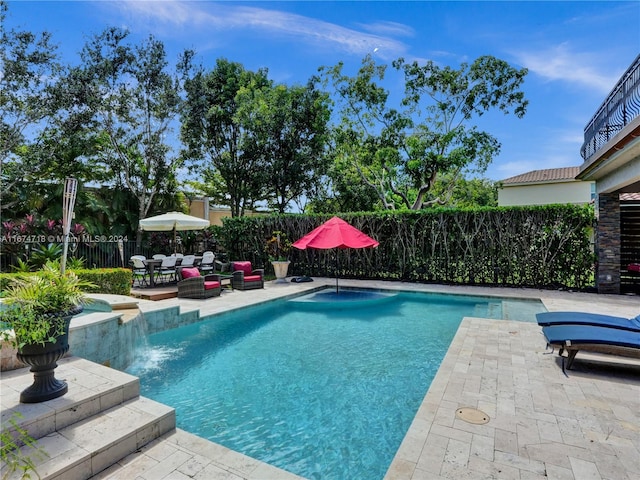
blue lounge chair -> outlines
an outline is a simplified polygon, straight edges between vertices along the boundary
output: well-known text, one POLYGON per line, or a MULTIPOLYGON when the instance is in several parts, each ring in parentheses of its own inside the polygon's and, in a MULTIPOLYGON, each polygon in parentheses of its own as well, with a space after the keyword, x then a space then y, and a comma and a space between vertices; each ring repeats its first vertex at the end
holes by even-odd
MULTIPOLYGON (((563 355, 563 351, 567 351, 566 368, 571 370, 573 362, 578 351, 585 351, 609 354, 635 358, 640 358, 640 332, 608 327, 587 325, 555 325, 543 327, 542 330, 548 345, 560 347, 559 354, 563 355)), ((565 370, 565 363, 563 358, 563 373, 565 370)))
POLYGON ((587 325, 608 327, 640 332, 640 315, 629 319, 628 318, 599 314, 580 312, 545 312, 536 314, 537 321, 540 326, 567 325, 587 325))

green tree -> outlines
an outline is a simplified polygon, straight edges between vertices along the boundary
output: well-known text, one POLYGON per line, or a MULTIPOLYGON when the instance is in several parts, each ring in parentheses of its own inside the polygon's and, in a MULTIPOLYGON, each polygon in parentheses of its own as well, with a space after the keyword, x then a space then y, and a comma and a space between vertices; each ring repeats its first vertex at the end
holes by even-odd
MULTIPOLYGON (((169 72, 163 43, 150 36, 138 46, 126 43, 129 32, 116 28, 110 28, 88 40, 81 53, 82 64, 71 69, 65 82, 61 84, 69 107, 64 126, 68 131, 83 127, 96 132, 97 156, 110 172, 112 186, 130 191, 136 200, 139 219, 147 217, 161 194, 174 192, 176 188, 176 172, 180 165, 180 159, 171 142, 171 131, 181 109, 181 88, 177 71, 169 72)), ((191 52, 186 51, 181 61, 191 56, 191 52)), ((138 230, 137 242, 141 242, 141 231, 138 230)))
MULTIPOLYGON (((412 126, 410 115, 388 107, 389 92, 377 84, 385 79, 386 66, 376 65, 371 56, 363 58, 362 64, 355 77, 350 77, 343 72, 344 66, 342 62, 333 67, 320 67, 320 81, 324 87, 331 87, 335 93, 333 97, 339 116, 339 124, 334 127, 332 153, 334 164, 348 166, 357 172, 362 182, 373 191, 384 209, 396 209, 396 200, 394 192, 403 181, 399 161, 399 154, 406 130, 412 126)), ((340 186, 338 181, 333 187, 340 186)))
POLYGON ((242 108, 241 101, 252 101, 247 92, 258 92, 272 87, 265 70, 261 69, 256 72, 246 71, 241 64, 223 59, 218 59, 214 68, 206 73, 201 67, 193 68, 185 63, 185 81, 186 103, 182 117, 181 137, 186 147, 184 157, 193 170, 200 173, 204 189, 222 204, 229 206, 233 217, 244 215, 245 210, 253 208, 256 201, 265 198, 265 178, 266 172, 261 152, 257 150, 255 141, 249 137, 244 121, 238 118, 238 113, 242 108))
POLYGON ((327 126, 330 114, 328 97, 325 93, 317 91, 311 83, 306 86, 287 86, 283 84, 257 90, 250 87, 243 87, 237 95, 239 108, 235 118, 244 128, 251 151, 259 152, 264 171, 264 185, 269 205, 273 207, 280 213, 284 213, 291 202, 311 193, 327 169, 327 158, 324 154, 328 130, 327 126))
POLYGON ((514 69, 505 62, 490 56, 481 57, 470 64, 463 63, 459 69, 440 67, 431 61, 421 66, 416 62, 408 64, 401 58, 393 62, 394 68, 404 74, 405 94, 397 109, 389 106, 389 91, 382 87, 387 66, 376 65, 371 56, 366 56, 356 76, 344 75, 342 63, 330 68, 321 67, 320 72, 325 85, 333 85, 342 119, 335 137, 335 154, 350 163, 358 172, 363 182, 375 191, 383 207, 388 210, 402 207, 416 210, 435 203, 443 203, 442 197, 427 199, 427 192, 432 189, 439 174, 448 174, 452 180, 469 171, 482 174, 500 149, 499 141, 487 132, 480 131, 471 122, 489 110, 496 109, 521 117, 525 114, 527 103, 520 89, 527 71, 514 69))
MULTIPOLYGON (((333 162, 329 166, 326 176, 316 184, 315 189, 309 197, 309 202, 305 208, 305 212, 314 213, 357 212, 378 210, 382 208, 380 200, 377 196, 374 189, 362 181, 361 175, 350 160, 350 155, 338 155, 331 151, 327 156, 333 158, 333 162)), ((356 149, 359 145, 355 142, 342 144, 343 148, 351 147, 356 149)))
POLYGON ((434 198, 439 198, 442 204, 447 206, 464 208, 469 207, 489 206, 494 207, 498 205, 498 195, 496 183, 486 178, 468 178, 461 177, 453 179, 447 174, 439 176, 434 185, 427 195, 428 201, 434 198))
POLYGON ((7 1, 0 1, 0 35, 2 71, 0 77, 0 212, 17 208, 29 191, 30 186, 38 179, 43 157, 34 155, 33 151, 39 148, 38 137, 48 126, 56 109, 55 98, 51 91, 51 87, 60 72, 60 66, 56 47, 49 32, 35 34, 29 31, 6 28, 7 23, 8 5, 7 1))

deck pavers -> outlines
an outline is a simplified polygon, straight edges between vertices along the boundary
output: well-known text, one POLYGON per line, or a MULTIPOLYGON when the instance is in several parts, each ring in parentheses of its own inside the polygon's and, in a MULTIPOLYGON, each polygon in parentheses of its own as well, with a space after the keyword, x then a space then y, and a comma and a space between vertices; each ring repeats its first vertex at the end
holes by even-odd
POLYGON ((585 354, 564 376, 558 355, 550 354, 537 324, 470 318, 465 318, 424 400, 426 405, 438 402, 439 406, 434 412, 427 408, 420 410, 386 477, 390 480, 433 478, 508 479, 550 478, 578 480, 587 479, 631 480, 637 476, 640 465, 640 363, 631 360, 585 354), (486 425, 470 424, 455 418, 455 408, 463 406, 481 409, 492 418, 486 425), (422 451, 417 445, 424 441, 422 451))
MULTIPOLYGON (((538 325, 520 322, 466 318, 461 325, 418 412, 387 473, 385 480, 493 479, 520 480, 633 480, 640 469, 640 363, 629 359, 578 354, 574 369, 564 375, 557 355, 546 352, 544 339, 538 325), (489 415, 490 421, 483 425, 470 424, 456 417, 454 412, 462 406, 477 408, 489 415)), ((298 477, 178 429, 160 438, 94 477, 99 480, 120 479, 158 480, 163 479, 229 480, 270 479, 286 480, 298 477)), ((630 317, 640 313, 640 298, 522 289, 509 289, 407 284, 403 283, 341 280, 340 285, 542 299, 548 310, 582 310, 630 317)), ((184 310, 199 310, 203 316, 296 293, 325 284, 333 286, 333 279, 318 279, 312 284, 267 284, 265 290, 248 292, 224 292, 220 298, 204 301, 169 299, 158 302, 141 302, 141 311, 175 305, 184 310)))
MULTIPOLYGON (((458 478, 479 479, 492 478, 519 479, 569 479, 596 478, 618 480, 632 479, 640 468, 640 364, 628 359, 618 360, 608 357, 578 354, 584 358, 607 358, 592 363, 581 360, 565 378, 557 355, 548 352, 539 327, 534 324, 467 318, 461 326, 407 435, 386 476, 388 480, 458 478), (461 406, 475 406, 492 418, 487 425, 473 425, 455 418, 454 411, 461 406)), ((490 294, 527 298, 541 298, 549 310, 572 309, 630 316, 640 313, 640 302, 637 298, 548 291, 388 284, 375 282, 356 282, 345 280, 343 286, 367 286, 477 294, 490 294)))

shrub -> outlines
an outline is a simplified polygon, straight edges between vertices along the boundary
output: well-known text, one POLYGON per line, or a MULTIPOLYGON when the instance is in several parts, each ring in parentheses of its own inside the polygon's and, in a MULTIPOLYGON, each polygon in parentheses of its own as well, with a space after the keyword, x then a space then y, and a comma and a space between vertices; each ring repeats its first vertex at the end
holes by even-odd
POLYGON ((109 269, 86 269, 76 270, 77 275, 82 279, 96 285, 87 291, 94 293, 129 295, 132 282, 132 270, 124 268, 111 268, 109 269))
MULTIPOLYGON (((132 274, 131 270, 123 268, 115 268, 111 269, 87 269, 73 270, 80 280, 93 284, 93 286, 86 289, 87 292, 94 293, 129 295, 132 281, 132 274)), ((0 297, 14 280, 27 277, 29 273, 19 272, 21 273, 0 273, 0 297)))
MULTIPOLYGON (((593 284, 595 259, 590 241, 595 220, 592 206, 551 205, 536 207, 487 207, 468 209, 452 209, 444 208, 399 212, 351 213, 339 216, 381 243, 376 249, 327 251, 292 249, 289 253, 292 275, 333 276, 338 265, 338 274, 342 277, 392 279, 409 281, 485 285, 522 286, 541 288, 585 288, 593 284)), ((218 233, 218 238, 227 251, 230 259, 246 259, 258 266, 266 265, 269 257, 264 250, 264 242, 275 231, 283 232, 290 239, 297 240, 331 217, 326 215, 274 215, 266 216, 227 218, 218 233)))

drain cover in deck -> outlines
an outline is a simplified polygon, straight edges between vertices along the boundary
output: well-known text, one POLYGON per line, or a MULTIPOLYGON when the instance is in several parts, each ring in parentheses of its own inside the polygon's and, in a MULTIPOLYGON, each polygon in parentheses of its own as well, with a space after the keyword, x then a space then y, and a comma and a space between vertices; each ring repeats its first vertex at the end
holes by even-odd
POLYGON ((456 410, 456 417, 466 422, 473 424, 485 424, 489 422, 490 417, 485 413, 477 409, 472 408, 468 407, 463 407, 456 410))

